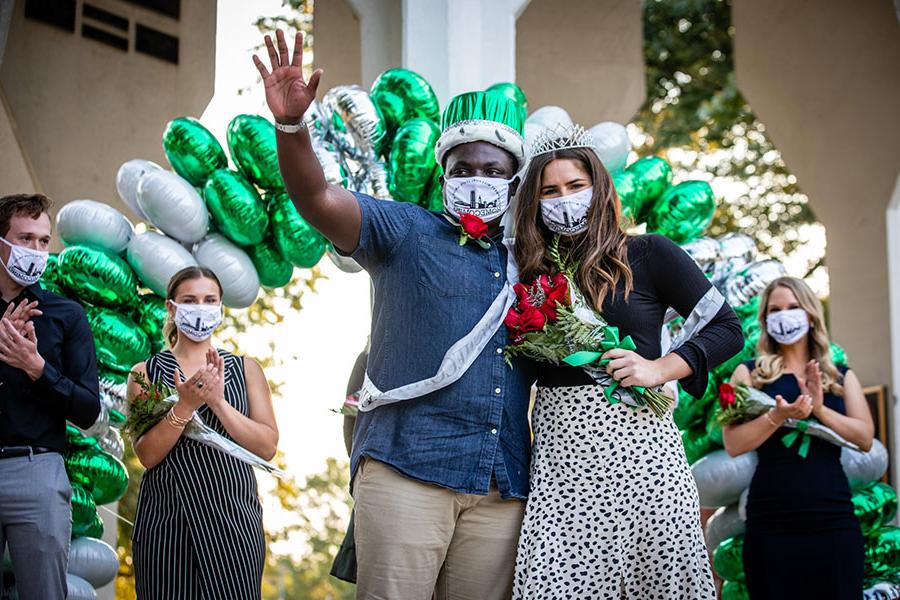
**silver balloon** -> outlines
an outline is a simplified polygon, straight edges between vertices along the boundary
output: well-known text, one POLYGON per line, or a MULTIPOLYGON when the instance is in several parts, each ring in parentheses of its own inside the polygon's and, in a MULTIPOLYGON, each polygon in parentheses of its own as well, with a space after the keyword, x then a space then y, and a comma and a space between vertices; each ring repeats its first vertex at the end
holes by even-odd
POLYGON ((785 267, 780 262, 770 259, 752 263, 727 278, 724 283, 724 294, 728 303, 732 306, 741 306, 762 292, 769 283, 787 274, 785 267))
POLYGON ((258 276, 251 260, 244 251, 220 234, 211 234, 197 244, 194 250, 194 256, 199 264, 213 270, 223 287, 223 303, 227 306, 235 308, 246 308, 254 302, 258 294, 260 285, 258 276))
POLYGON ((202 198, 191 184, 173 172, 162 170, 148 173, 138 182, 138 204, 152 224, 171 237, 183 242, 197 242, 207 233, 209 222, 208 212, 202 198))
POLYGON ((101 378, 99 382, 101 401, 105 404, 114 409, 124 413, 123 408, 127 406, 127 385, 124 383, 117 383, 113 381, 101 378))
POLYGON ((117 173, 116 182, 117 192, 124 203, 142 220, 149 220, 138 204, 137 199, 137 187, 139 181, 146 173, 157 170, 164 170, 158 165, 150 161, 142 159, 133 159, 122 164, 117 173))
POLYGON ((716 240, 706 237, 702 237, 687 243, 680 246, 694 261, 705 274, 710 275, 714 270, 719 253, 719 244, 716 240))
POLYGON ((109 407, 103 402, 101 402, 100 411, 96 420, 89 428, 85 429, 78 428, 84 436, 94 438, 101 438, 110 429, 109 416, 109 407))
POLYGON ((100 588, 112 582, 116 577, 119 567, 117 553, 110 545, 99 539, 87 537, 83 537, 72 540, 69 552, 67 573, 81 578, 95 588, 100 588))
POLYGON ((525 148, 530 149, 533 145, 538 137, 547 129, 544 125, 534 122, 526 121, 524 125, 524 132, 525 148))
POLYGON ((367 91, 356 85, 340 85, 328 91, 322 99, 322 107, 327 115, 333 113, 337 114, 342 120, 358 146, 365 153, 379 154, 385 138, 385 127, 380 114, 371 99, 367 91))
POLYGON ((742 492, 740 497, 738 501, 738 510, 739 516, 742 521, 746 521, 747 516, 746 511, 750 488, 748 487, 742 492))
POLYGON ((119 254, 124 251, 133 234, 133 225, 121 212, 106 204, 87 199, 72 201, 61 208, 56 217, 57 228, 64 245, 85 245, 106 251, 112 254, 119 254))
POLYGON ((691 470, 697 485, 701 506, 711 508, 730 505, 738 501, 743 490, 748 487, 755 471, 758 460, 756 452, 749 452, 736 457, 730 457, 725 450, 719 449, 708 454, 693 464, 691 470))
POLYGON ((895 600, 900 599, 900 583, 889 581, 871 581, 863 592, 863 600, 895 600))
POLYGON ((872 447, 867 453, 846 448, 841 449, 841 464, 850 484, 853 489, 858 489, 870 483, 879 479, 886 473, 888 465, 888 453, 884 446, 879 440, 875 439, 872 447))
POLYGON ((386 166, 384 162, 379 160, 375 160, 367 164, 365 168, 367 172, 367 180, 368 186, 371 190, 371 195, 376 198, 388 200, 393 200, 388 188, 388 175, 386 166))
POLYGON ((608 171, 613 172, 624 168, 631 150, 631 143, 624 125, 614 122, 602 122, 591 127, 588 131, 593 136, 595 148, 602 162, 608 171))
POLYGON ((197 262, 188 250, 183 247, 179 242, 156 232, 146 232, 133 237, 127 248, 127 259, 132 268, 143 283, 159 296, 165 297, 167 286, 172 276, 180 270, 189 266, 196 266, 197 262))
POLYGON ((100 448, 112 455, 121 460, 123 458, 125 450, 124 441, 119 431, 114 427, 110 427, 104 435, 97 439, 98 445, 100 448))
POLYGON ((526 123, 532 123, 541 125, 546 128, 565 127, 573 125, 573 121, 567 112, 562 108, 558 106, 548 105, 537 109, 526 119, 526 123))
POLYGON ((713 276, 714 282, 721 282, 730 275, 745 267, 755 259, 757 252, 756 244, 752 237, 741 233, 730 233, 724 235, 717 240, 719 248, 719 261, 716 266, 713 276))
POLYGON ((346 182, 342 165, 339 158, 327 145, 322 139, 316 136, 312 136, 312 144, 314 152, 322 168, 326 181, 330 184, 337 186, 345 186, 346 182))
POLYGON ((741 517, 737 506, 733 504, 726 507, 721 507, 708 519, 705 529, 705 540, 708 548, 715 548, 724 540, 731 537, 745 533, 746 527, 744 520, 741 517))
POLYGON ((340 255, 332 248, 327 248, 326 254, 333 264, 341 271, 347 273, 358 273, 364 269, 352 258, 340 255))
POLYGON ((91 584, 80 577, 72 574, 66 574, 66 580, 68 592, 65 600, 97 600, 97 594, 91 584))

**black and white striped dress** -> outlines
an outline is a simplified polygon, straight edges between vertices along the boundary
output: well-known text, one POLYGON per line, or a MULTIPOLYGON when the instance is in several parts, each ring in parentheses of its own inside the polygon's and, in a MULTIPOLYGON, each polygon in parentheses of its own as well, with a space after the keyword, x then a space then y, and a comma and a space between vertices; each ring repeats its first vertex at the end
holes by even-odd
MULTIPOLYGON (((132 541, 136 589, 138 600, 217 600, 258 600, 261 595, 261 583, 266 551, 257 483, 251 466, 199 442, 181 437, 163 461, 145 473, 141 484, 132 541)), ((243 359, 219 349, 225 363, 225 400, 244 415, 249 413, 243 359)), ((150 358, 146 364, 149 381, 171 383, 177 362, 172 353, 167 350, 150 358)), ((218 433, 230 439, 224 427, 209 407, 205 405, 198 411, 203 420, 218 433)))

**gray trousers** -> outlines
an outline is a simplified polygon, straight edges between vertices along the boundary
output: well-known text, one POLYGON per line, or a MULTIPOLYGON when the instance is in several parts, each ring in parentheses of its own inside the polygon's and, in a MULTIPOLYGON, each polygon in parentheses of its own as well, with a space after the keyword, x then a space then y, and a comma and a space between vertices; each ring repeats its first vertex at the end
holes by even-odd
POLYGON ((62 455, 55 453, 48 453, 39 455, 0 459, 0 558, 8 546, 16 581, 19 600, 64 600, 67 592, 66 573, 71 531, 71 490, 62 455))

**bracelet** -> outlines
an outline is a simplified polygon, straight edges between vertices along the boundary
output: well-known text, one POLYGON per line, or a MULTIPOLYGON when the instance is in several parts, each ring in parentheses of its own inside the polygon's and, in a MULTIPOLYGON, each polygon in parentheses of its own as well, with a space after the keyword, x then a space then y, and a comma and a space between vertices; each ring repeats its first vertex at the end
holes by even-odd
POLYGON ((277 130, 284 133, 293 134, 297 133, 302 130, 307 128, 307 125, 305 121, 301 119, 298 123, 294 124, 287 124, 281 123, 276 120, 274 121, 274 125, 277 130))
POLYGON ((186 419, 179 417, 174 413, 174 409, 170 409, 166 414, 165 418, 168 423, 174 427, 178 429, 183 429, 190 422, 191 418, 186 419))
POLYGON ((781 427, 771 416, 771 408, 769 412, 768 410, 764 415, 771 425, 775 426, 777 428, 781 427))

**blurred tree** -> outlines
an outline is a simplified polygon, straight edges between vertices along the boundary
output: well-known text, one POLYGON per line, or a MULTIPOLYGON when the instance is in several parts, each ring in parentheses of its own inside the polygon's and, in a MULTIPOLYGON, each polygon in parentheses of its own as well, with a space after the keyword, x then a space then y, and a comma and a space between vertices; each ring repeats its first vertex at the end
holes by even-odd
MULTIPOLYGON (((721 203, 710 233, 713 237, 729 231, 743 231, 756 239, 761 251, 781 261, 804 243, 797 231, 800 226, 815 223, 815 217, 805 196, 766 133, 766 129, 753 112, 736 85, 730 0, 644 0, 643 9, 647 99, 634 120, 644 139, 635 150, 641 155, 667 153, 675 168, 683 173, 700 171, 728 181, 730 188, 739 190, 737 197, 721 203)), ((823 265, 824 254, 808 255, 807 275, 823 265)))

